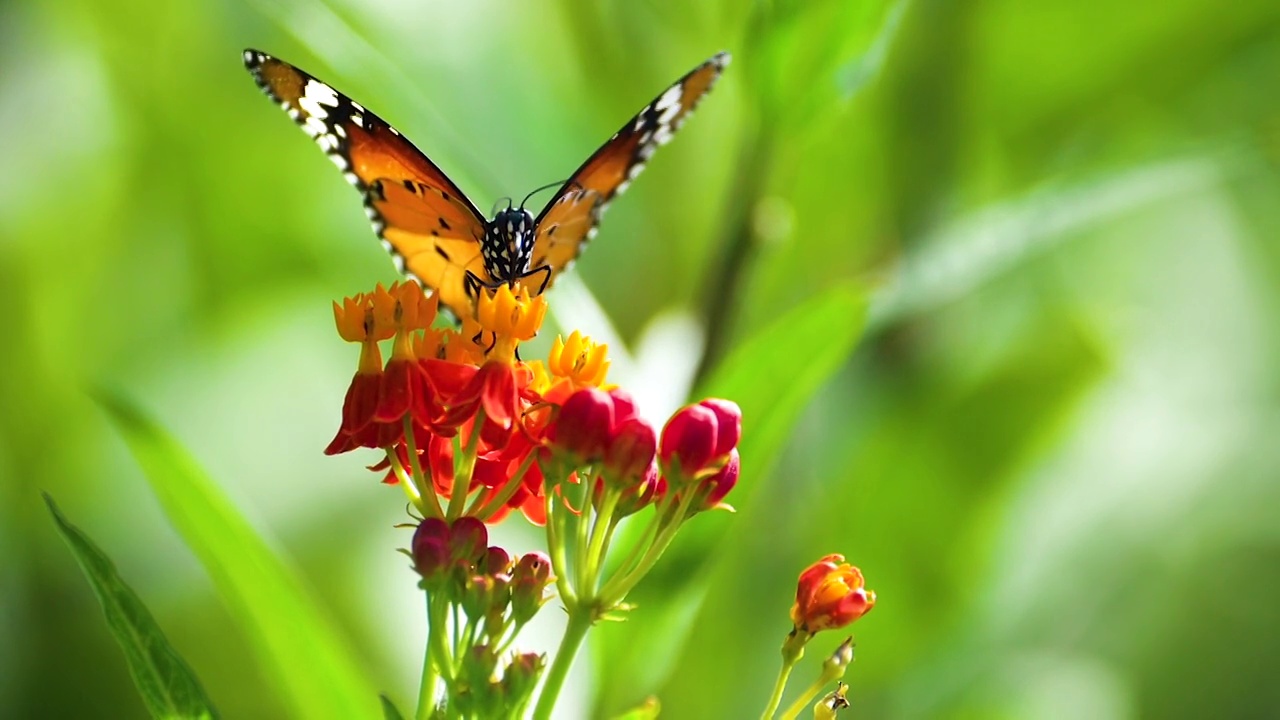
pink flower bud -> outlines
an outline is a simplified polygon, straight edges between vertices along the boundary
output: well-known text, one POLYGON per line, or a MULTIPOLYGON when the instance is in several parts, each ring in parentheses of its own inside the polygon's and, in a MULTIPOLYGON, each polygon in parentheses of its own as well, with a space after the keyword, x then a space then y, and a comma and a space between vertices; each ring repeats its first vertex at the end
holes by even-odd
POLYGON ((659 448, 659 457, 665 469, 678 461, 679 475, 690 478, 705 467, 714 458, 719 434, 716 411, 701 405, 690 405, 676 412, 664 427, 659 448))
POLYGON ((454 521, 450 532, 449 543, 450 557, 453 563, 470 569, 472 565, 483 559, 488 546, 488 536, 487 529, 482 521, 477 518, 469 516, 463 516, 454 521))
POLYGON ((614 399, 604 392, 594 387, 586 387, 570 396, 561 408, 558 416, 548 432, 548 436, 554 448, 572 454, 585 463, 601 458, 608 443, 614 417, 614 399))
POLYGON ((441 518, 427 518, 422 521, 415 530, 411 544, 411 553, 415 568, 423 577, 429 584, 440 579, 449 561, 449 525, 441 518))
POLYGON ((630 417, 623 421, 614 429, 613 436, 605 452, 604 463, 607 476, 614 484, 625 486, 630 485, 635 479, 640 479, 653 462, 657 444, 656 433, 648 422, 638 417, 630 417))
POLYGON ((717 437, 713 456, 718 457, 726 454, 736 448, 741 438, 742 413, 738 405, 732 401, 716 398, 709 398, 701 401, 699 405, 713 411, 717 418, 717 437))
POLYGON ((521 556, 512 571, 512 591, 511 602, 513 619, 518 627, 529 621, 546 601, 545 590, 552 580, 551 563, 547 556, 539 552, 533 552, 521 556))
POLYGON ((724 467, 713 475, 703 480, 700 485, 700 494, 705 493, 701 508, 708 509, 716 507, 733 488, 737 483, 740 472, 740 457, 736 448, 729 453, 729 458, 724 467))

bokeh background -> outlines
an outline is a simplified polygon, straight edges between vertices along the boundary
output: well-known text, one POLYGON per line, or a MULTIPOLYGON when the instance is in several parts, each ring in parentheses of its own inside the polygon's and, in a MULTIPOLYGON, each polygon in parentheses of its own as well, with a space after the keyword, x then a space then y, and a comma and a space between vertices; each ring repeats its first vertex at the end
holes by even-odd
MULTIPOLYGON (((332 331, 329 301, 395 278, 350 188, 288 119, 261 96, 239 63, 242 47, 261 47, 322 77, 388 119, 430 154, 482 206, 564 177, 625 119, 681 73, 721 48, 736 60, 697 114, 609 214, 599 237, 551 296, 557 321, 614 339, 616 375, 659 418, 760 329, 824 293, 853 289, 871 303, 867 332, 806 406, 782 455, 744 471, 735 516, 717 517, 640 590, 635 622, 604 625, 576 674, 563 717, 606 717, 656 693, 668 718, 756 717, 773 680, 797 572, 824 553, 841 552, 863 568, 881 604, 856 626, 858 659, 849 676, 855 718, 1274 717, 1280 707, 1280 243, 1280 4, 1266 2, 819 0, 470 3, 96 0, 0 2, 0 562, 0 715, 7 717, 140 717, 145 713, 94 599, 39 499, 44 489, 112 555, 229 718, 287 715, 201 567, 166 522, 133 459, 88 393, 101 386, 132 396, 184 442, 248 517, 297 568, 350 639, 360 662, 404 708, 414 696, 423 633, 419 594, 401 556, 403 497, 361 468, 371 457, 322 458, 356 355, 332 331)), ((770 381, 793 383, 828 337, 813 331, 791 342, 793 368, 770 381)), ((514 547, 536 547, 539 535, 514 519, 501 532, 514 547)), ((833 636, 814 645, 792 688, 807 685, 833 636)), ((554 626, 530 641, 554 643, 554 626)))

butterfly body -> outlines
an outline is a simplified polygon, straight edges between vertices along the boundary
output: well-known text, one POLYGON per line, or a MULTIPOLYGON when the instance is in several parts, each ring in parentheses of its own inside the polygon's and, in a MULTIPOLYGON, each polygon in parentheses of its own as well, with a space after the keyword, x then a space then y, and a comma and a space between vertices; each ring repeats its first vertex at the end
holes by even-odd
POLYGON ((264 92, 278 103, 316 143, 363 195, 366 212, 399 270, 439 294, 441 303, 459 316, 469 315, 478 292, 505 284, 522 284, 538 295, 551 286, 558 274, 569 267, 592 237, 608 203, 638 175, 657 147, 667 142, 727 65, 729 56, 721 52, 688 73, 641 110, 581 165, 536 217, 525 208, 508 205, 488 219, 434 163, 391 126, 358 103, 300 69, 256 50, 245 50, 244 63, 264 92))

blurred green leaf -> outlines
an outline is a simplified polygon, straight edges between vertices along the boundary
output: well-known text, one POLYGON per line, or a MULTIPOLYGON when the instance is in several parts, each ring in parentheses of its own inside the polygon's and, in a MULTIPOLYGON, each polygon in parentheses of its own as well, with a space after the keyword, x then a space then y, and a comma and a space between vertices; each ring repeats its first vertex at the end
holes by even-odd
POLYGON ((384 694, 380 696, 381 705, 382 707, 384 720, 403 720, 403 716, 396 707, 389 697, 384 694))
POLYGON ((696 393, 696 397, 722 397, 736 401, 744 412, 744 441, 740 449, 744 470, 757 478, 770 470, 801 412, 824 382, 840 367, 852 352, 863 331, 866 319, 867 303, 862 293, 851 283, 841 283, 798 306, 737 346, 696 393))
MULTIPOLYGON (((736 401, 743 410, 743 441, 740 447, 744 482, 727 498, 732 504, 749 503, 762 478, 769 474, 800 415, 814 395, 848 358, 865 326, 867 304, 862 294, 851 284, 841 284, 804 303, 740 344, 722 363, 694 397, 722 397, 736 401)), ((707 558, 715 556, 710 550, 724 537, 729 519, 725 513, 708 513, 687 525, 650 575, 627 598, 644 610, 629 615, 627 624, 594 632, 595 652, 604 658, 597 665, 601 707, 607 709, 633 700, 631 693, 647 692, 663 681, 695 616, 710 577, 707 558)))
POLYGON ((100 392, 98 398, 143 469, 166 514, 209 573, 221 595, 255 647, 261 664, 273 676, 279 691, 302 718, 346 718, 374 716, 377 712, 374 705, 378 692, 353 659, 355 654, 309 595, 291 569, 276 556, 184 449, 129 401, 117 396, 100 392))
POLYGON ((649 697, 642 705, 615 717, 614 720, 652 720, 658 717, 661 709, 660 702, 655 698, 649 697))
POLYGON ((44 498, 61 534, 70 547, 100 603, 111 631, 125 655, 131 674, 140 693, 152 716, 158 718, 217 718, 217 713, 191 668, 172 646, 141 599, 121 578, 114 564, 85 533, 66 519, 50 496, 45 492, 44 498))

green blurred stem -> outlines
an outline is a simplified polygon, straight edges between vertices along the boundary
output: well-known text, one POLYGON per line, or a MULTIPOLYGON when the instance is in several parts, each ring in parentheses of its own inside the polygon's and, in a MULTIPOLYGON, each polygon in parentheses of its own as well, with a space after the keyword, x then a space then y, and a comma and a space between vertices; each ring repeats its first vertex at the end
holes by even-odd
POLYGON ((820 678, 813 683, 806 691, 783 712, 781 716, 781 720, 794 720, 818 695, 827 684, 820 678))
POLYGON ((429 635, 424 654, 422 676, 417 709, 415 716, 418 720, 425 720, 431 717, 435 707, 435 694, 442 669, 449 667, 449 653, 444 629, 446 608, 445 603, 436 599, 433 594, 427 593, 427 608, 429 627, 429 635))
MULTIPOLYGON (((429 509, 434 517, 444 518, 444 512, 436 495, 434 483, 423 474, 415 442, 412 419, 407 415, 403 418, 406 448, 412 473, 412 478, 418 494, 423 502, 420 508, 425 514, 429 509)), ((389 449, 387 453, 392 462, 398 465, 398 457, 394 455, 394 450, 389 449)))
POLYGON ((762 720, 770 720, 778 708, 790 674, 797 662, 803 657, 804 647, 812 636, 808 634, 794 629, 786 638, 781 649, 782 663, 776 683, 765 710, 761 715, 762 720))
MULTIPOLYGON (((712 264, 714 275, 704 286, 706 295, 703 299, 703 324, 705 331, 703 350, 694 379, 694 387, 699 387, 724 354, 732 325, 731 313, 741 305, 739 299, 755 243, 753 213, 767 187, 767 177, 771 163, 772 139, 767 132, 759 129, 746 133, 735 172, 736 182, 730 197, 732 203, 724 227, 725 233, 719 244, 723 253, 719 261, 712 264)), ((767 127, 768 120, 760 120, 767 127)))
POLYGON ((661 519, 655 520, 661 527, 653 541, 640 561, 630 571, 620 572, 607 581, 599 596, 603 607, 609 608, 621 602, 629 591, 645 576, 662 555, 675 537, 694 499, 694 492, 684 493, 679 505, 667 514, 660 514, 661 519))
POLYGON ((455 519, 461 516, 469 493, 478 451, 478 446, 485 419, 485 411, 481 408, 476 414, 473 422, 472 433, 456 459, 452 493, 448 508, 448 518, 455 519))
POLYGON ((790 674, 794 666, 795 662, 794 660, 788 663, 784 661, 778 676, 771 696, 765 710, 761 716, 761 720, 770 720, 778 708, 790 674))
POLYGON ((548 672, 533 715, 534 720, 550 720, 555 704, 576 654, 591 627, 595 610, 594 606, 581 605, 570 611, 568 624, 552 665, 548 672))

